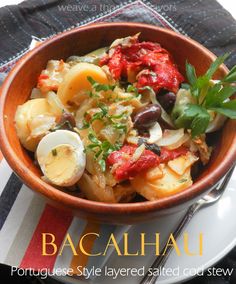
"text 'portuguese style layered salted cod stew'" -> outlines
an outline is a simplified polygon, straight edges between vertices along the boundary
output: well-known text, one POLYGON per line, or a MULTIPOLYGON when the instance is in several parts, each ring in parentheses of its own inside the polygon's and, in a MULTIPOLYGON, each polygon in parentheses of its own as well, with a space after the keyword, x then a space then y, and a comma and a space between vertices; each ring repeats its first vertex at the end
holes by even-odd
POLYGON ((155 200, 175 194, 191 186, 193 182, 193 172, 208 163, 213 148, 207 142, 208 133, 214 132, 220 129, 227 118, 236 119, 236 100, 229 99, 235 92, 236 66, 222 80, 212 80, 213 75, 228 55, 218 57, 211 65, 206 73, 197 77, 193 66, 186 61, 186 81, 178 69, 170 53, 155 42, 139 42, 139 34, 115 40, 110 47, 100 49, 83 56, 72 56, 65 60, 49 60, 46 69, 42 70, 36 86, 32 91, 30 99, 22 105, 18 106, 15 116, 15 127, 22 145, 28 150, 35 153, 34 157, 42 173, 42 180, 57 187, 77 192, 79 196, 90 200, 113 203, 141 200, 155 200))

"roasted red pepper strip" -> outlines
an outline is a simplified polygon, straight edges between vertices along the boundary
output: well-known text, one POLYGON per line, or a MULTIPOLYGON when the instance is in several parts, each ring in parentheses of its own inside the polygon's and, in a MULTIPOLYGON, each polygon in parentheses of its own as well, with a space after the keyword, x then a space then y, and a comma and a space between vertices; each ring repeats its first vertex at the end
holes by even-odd
POLYGON ((44 84, 44 80, 50 79, 49 78, 49 76, 45 74, 40 74, 38 78, 38 86, 43 85, 44 84))
POLYGON ((138 76, 137 87, 140 88, 144 86, 148 86, 152 87, 154 91, 158 92, 161 89, 165 89, 171 91, 175 93, 178 91, 179 85, 183 80, 182 76, 179 72, 176 66, 172 62, 169 54, 165 54, 153 52, 153 53, 146 55, 144 59, 151 68, 151 70, 146 68, 144 73, 138 76))
POLYGON ((185 155, 188 151, 189 150, 185 147, 180 147, 176 149, 172 150, 168 150, 167 148, 162 147, 161 149, 160 162, 162 163, 166 163, 171 160, 175 159, 180 156, 183 155, 185 155))
POLYGON ((161 148, 161 154, 162 155, 158 156, 151 151, 145 149, 139 158, 139 159, 133 162, 131 158, 138 146, 128 145, 124 145, 119 151, 115 151, 110 154, 107 159, 107 164, 112 166, 112 165, 116 164, 118 165, 114 173, 115 178, 119 181, 129 179, 137 175, 138 173, 143 172, 162 163, 165 163, 187 153, 187 148, 183 147, 173 150, 169 150, 165 148, 161 148))
POLYGON ((109 68, 111 72, 113 77, 116 78, 120 78, 123 70, 123 62, 122 58, 121 47, 118 46, 115 50, 113 55, 109 60, 109 68))
POLYGON ((159 157, 151 151, 145 149, 137 161, 132 161, 131 157, 137 148, 137 146, 125 145, 119 151, 115 151, 110 154, 107 159, 107 160, 108 165, 113 165, 117 163, 119 164, 114 173, 115 178, 119 181, 129 179, 135 176, 140 172, 146 171, 149 168, 157 166, 159 163, 159 157))
POLYGON ((120 45, 116 46, 110 54, 103 57, 100 62, 100 65, 104 65, 107 64, 113 77, 118 80, 122 77, 128 77, 128 71, 131 70, 137 74, 138 74, 137 81, 137 87, 141 88, 145 86, 149 86, 153 88, 156 92, 163 88, 170 91, 176 93, 179 87, 179 85, 184 79, 173 62, 172 58, 168 51, 162 48, 159 44, 150 42, 141 42, 141 44, 137 41, 132 44, 128 46, 122 46, 120 45))
POLYGON ((159 163, 159 159, 157 155, 156 155, 152 152, 148 150, 145 150, 149 152, 148 154, 147 152, 141 155, 139 159, 135 162, 128 161, 117 168, 117 170, 115 172, 115 178, 118 180, 124 180, 129 179, 136 176, 138 173, 143 172, 149 169, 150 168, 157 166, 159 163))
POLYGON ((38 81, 46 79, 47 79, 50 77, 46 74, 40 74, 38 78, 38 81))

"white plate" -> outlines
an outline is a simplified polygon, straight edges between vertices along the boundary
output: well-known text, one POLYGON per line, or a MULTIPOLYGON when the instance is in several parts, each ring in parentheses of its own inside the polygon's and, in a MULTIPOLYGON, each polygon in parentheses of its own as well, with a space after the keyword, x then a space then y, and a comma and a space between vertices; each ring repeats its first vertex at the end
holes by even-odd
MULTIPOLYGON (((164 268, 176 269, 172 271, 177 275, 168 276, 160 276, 158 280, 158 284, 168 284, 181 282, 191 278, 196 274, 196 270, 200 275, 202 271, 211 267, 229 252, 236 244, 236 224, 235 220, 236 212, 236 171, 235 171, 226 191, 220 201, 213 205, 203 209, 196 214, 184 231, 189 234, 189 249, 193 251, 196 250, 199 233, 203 233, 203 256, 186 256, 186 253, 179 256, 173 251, 164 268), (193 268, 193 271, 186 270, 193 268)), ((147 241, 153 242, 155 239, 155 233, 160 232, 160 239, 165 243, 166 239, 173 230, 184 212, 182 212, 174 216, 170 216, 145 224, 132 226, 129 232, 129 248, 130 252, 135 252, 139 247, 139 237, 140 233, 145 232, 147 237, 147 241)), ((146 256, 117 256, 114 252, 105 265, 108 267, 117 269, 122 267, 127 268, 134 268, 149 267, 152 263, 154 259, 153 249, 148 249, 146 256)), ((114 280, 110 277, 102 275, 91 282, 107 284, 113 283, 126 284, 137 284, 142 278, 137 276, 127 277, 119 276, 114 280)), ((86 282, 69 277, 56 277, 57 280, 70 284, 84 283, 86 282)), ((183 240, 181 239, 177 242, 181 252, 183 252, 183 240)))

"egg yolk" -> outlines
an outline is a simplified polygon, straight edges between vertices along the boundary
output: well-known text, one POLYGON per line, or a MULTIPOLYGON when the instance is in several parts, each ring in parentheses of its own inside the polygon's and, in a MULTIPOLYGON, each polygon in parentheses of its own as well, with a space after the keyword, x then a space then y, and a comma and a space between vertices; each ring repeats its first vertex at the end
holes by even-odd
POLYGON ((54 184, 62 186, 71 182, 75 182, 74 179, 76 179, 77 174, 79 165, 78 164, 78 159, 77 154, 73 147, 70 145, 59 145, 50 151, 45 160, 45 165, 44 163, 45 168, 44 172, 46 177, 54 184))

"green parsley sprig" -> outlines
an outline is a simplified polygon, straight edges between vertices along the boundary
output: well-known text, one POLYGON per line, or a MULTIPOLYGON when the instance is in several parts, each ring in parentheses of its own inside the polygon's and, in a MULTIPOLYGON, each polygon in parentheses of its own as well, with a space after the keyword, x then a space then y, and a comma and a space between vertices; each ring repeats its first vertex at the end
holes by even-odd
POLYGON ((225 54, 225 55, 218 57, 210 66, 204 75, 197 77, 195 69, 190 63, 186 62, 186 74, 189 84, 182 84, 183 89, 189 89, 196 102, 195 104, 189 103, 184 105, 176 104, 172 112, 172 118, 175 124, 179 128, 185 127, 183 128, 191 129, 191 133, 193 137, 197 136, 205 132, 210 122, 210 115, 208 111, 213 111, 228 117, 232 119, 236 119, 236 99, 230 100, 229 99, 236 91, 236 87, 230 84, 236 83, 236 66, 234 66, 226 76, 222 79, 213 84, 211 80, 216 71, 229 55, 230 54, 225 54))

